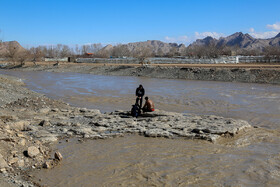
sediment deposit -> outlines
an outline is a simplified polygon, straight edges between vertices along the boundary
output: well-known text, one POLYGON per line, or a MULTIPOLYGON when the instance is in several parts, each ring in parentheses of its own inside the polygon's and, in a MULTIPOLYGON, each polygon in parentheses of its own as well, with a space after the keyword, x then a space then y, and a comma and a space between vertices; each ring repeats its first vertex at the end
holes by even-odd
POLYGON ((107 64, 73 64, 61 63, 58 65, 54 65, 50 63, 49 65, 26 66, 20 67, 22 66, 15 67, 7 65, 3 69, 13 69, 27 71, 39 71, 62 72, 67 72, 90 73, 98 75, 106 75, 129 76, 139 76, 153 78, 183 79, 188 80, 222 81, 233 82, 259 83, 280 84, 280 69, 275 67, 271 66, 271 68, 263 68, 256 66, 248 67, 240 65, 226 67, 211 65, 203 67, 195 66, 186 66, 182 65, 178 66, 174 65, 173 66, 151 65, 135 66, 137 65, 125 65, 117 64, 113 65, 107 64))

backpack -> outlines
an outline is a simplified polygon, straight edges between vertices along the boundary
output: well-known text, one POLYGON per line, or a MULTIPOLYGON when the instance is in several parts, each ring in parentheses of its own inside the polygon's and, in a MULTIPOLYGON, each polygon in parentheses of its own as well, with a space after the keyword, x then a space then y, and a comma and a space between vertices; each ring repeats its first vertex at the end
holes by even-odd
POLYGON ((133 117, 138 117, 140 114, 140 110, 139 105, 135 104, 136 105, 132 105, 131 114, 133 117))

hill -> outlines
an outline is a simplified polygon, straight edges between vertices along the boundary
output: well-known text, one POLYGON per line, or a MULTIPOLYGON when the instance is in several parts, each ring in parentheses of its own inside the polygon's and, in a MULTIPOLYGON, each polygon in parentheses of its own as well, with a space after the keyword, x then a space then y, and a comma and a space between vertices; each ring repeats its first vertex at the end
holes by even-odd
POLYGON ((135 54, 148 53, 156 54, 165 55, 171 52, 181 52, 186 48, 184 44, 170 43, 166 43, 161 41, 155 40, 147 40, 149 41, 141 42, 137 42, 125 44, 121 44, 116 46, 108 45, 101 49, 100 52, 104 52, 105 51, 109 52, 110 51, 113 55, 114 57, 114 52, 118 53, 119 55, 120 53, 124 56, 131 54, 135 54))
POLYGON ((10 54, 8 53, 16 53, 21 52, 27 50, 21 46, 17 41, 6 41, 8 42, 4 42, 0 43, 0 57, 4 57, 8 55, 10 54))
POLYGON ((280 33, 274 37, 273 38, 265 39, 257 39, 248 34, 244 34, 241 32, 237 32, 227 37, 222 37, 218 39, 213 38, 209 36, 203 39, 199 39, 189 45, 189 47, 202 46, 208 46, 211 44, 217 47, 222 47, 226 46, 231 47, 236 47, 242 49, 263 51, 265 48, 270 46, 275 47, 279 47, 280 45, 280 33))

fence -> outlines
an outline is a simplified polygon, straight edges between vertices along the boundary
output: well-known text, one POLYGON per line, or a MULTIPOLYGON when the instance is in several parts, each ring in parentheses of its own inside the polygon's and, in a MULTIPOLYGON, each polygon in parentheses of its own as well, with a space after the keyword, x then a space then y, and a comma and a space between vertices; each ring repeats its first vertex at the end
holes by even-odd
POLYGON ((141 60, 137 58, 112 58, 108 59, 100 58, 77 58, 76 61, 78 63, 109 63, 128 64, 137 64, 142 62, 146 63, 155 64, 210 64, 229 63, 238 63, 238 57, 228 56, 230 57, 222 57, 214 59, 207 59, 189 58, 185 58, 187 57, 181 58, 146 58, 143 60, 141 60))
POLYGON ((63 58, 44 58, 44 61, 49 62, 68 62, 70 57, 67 57, 63 58))
POLYGON ((278 56, 239 56, 239 62, 242 63, 271 63, 280 62, 280 57, 278 56))
POLYGON ((137 58, 77 58, 76 61, 78 63, 109 63, 126 64, 131 64, 140 63, 140 60, 137 58))
POLYGON ((218 64, 225 63, 223 64, 234 63, 238 63, 238 57, 232 56, 228 56, 230 57, 210 58, 185 58, 187 57, 181 58, 149 58, 145 60, 153 64, 162 64, 160 63, 169 64, 218 64))
MULTIPOLYGON (((276 56, 272 56, 268 57, 264 56, 222 56, 224 57, 214 58, 191 58, 187 57, 173 58, 147 58, 140 60, 142 59, 136 58, 83 58, 79 58, 75 59, 75 62, 80 63, 101 63, 105 64, 106 63, 127 64, 138 64, 144 62, 142 63, 155 64, 228 64, 249 63, 261 63, 276 62, 280 62, 280 58, 276 56)), ((49 59, 48 57, 48 61, 60 61, 64 60, 65 61, 69 60, 69 58, 64 58, 61 60, 49 59)))

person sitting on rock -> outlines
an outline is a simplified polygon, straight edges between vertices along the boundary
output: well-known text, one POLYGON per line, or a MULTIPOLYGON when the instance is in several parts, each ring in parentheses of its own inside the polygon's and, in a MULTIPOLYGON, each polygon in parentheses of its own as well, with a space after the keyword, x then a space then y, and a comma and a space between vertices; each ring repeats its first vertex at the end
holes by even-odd
POLYGON ((133 105, 132 104, 131 114, 132 116, 137 118, 141 113, 141 110, 139 105, 137 104, 133 105))
POLYGON ((147 97, 145 97, 146 102, 145 103, 142 109, 144 113, 145 112, 152 112, 156 109, 154 109, 154 104, 152 100, 151 100, 147 97))

